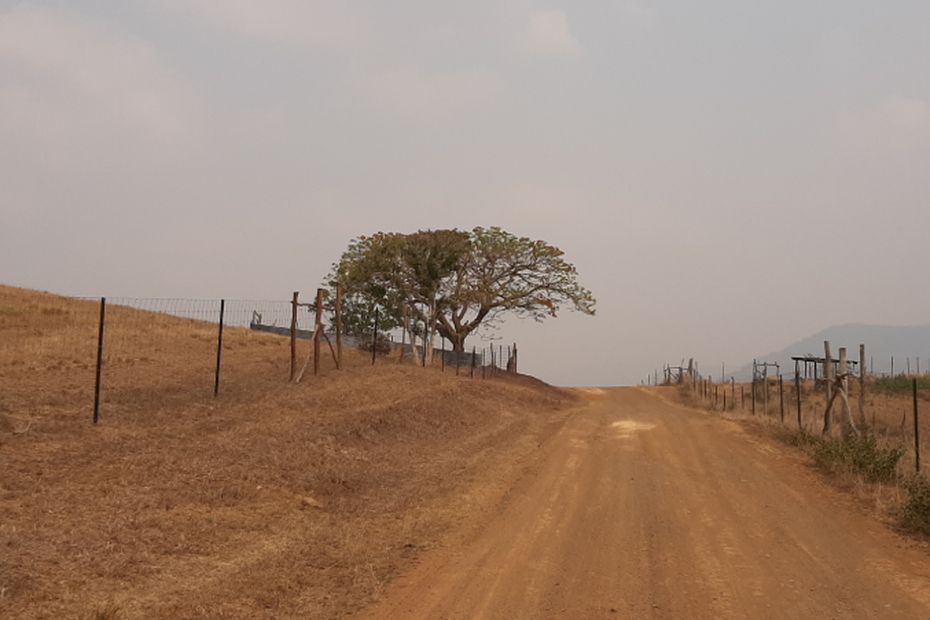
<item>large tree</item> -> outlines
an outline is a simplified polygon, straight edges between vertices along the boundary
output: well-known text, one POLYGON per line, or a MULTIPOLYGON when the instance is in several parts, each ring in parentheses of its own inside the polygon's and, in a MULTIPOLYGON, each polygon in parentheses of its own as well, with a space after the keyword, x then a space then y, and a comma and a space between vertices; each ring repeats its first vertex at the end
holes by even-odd
POLYGON ((479 228, 468 232, 452 230, 419 231, 411 234, 379 233, 354 239, 329 276, 331 283, 345 287, 347 303, 369 308, 379 304, 390 325, 399 325, 406 306, 408 312, 425 327, 423 335, 428 342, 434 331, 450 341, 455 351, 464 351, 466 338, 481 326, 493 325, 507 314, 531 317, 538 321, 556 316, 564 305, 587 314, 594 314, 595 301, 591 292, 578 284, 576 268, 564 259, 562 250, 543 241, 516 236, 497 227, 479 228))

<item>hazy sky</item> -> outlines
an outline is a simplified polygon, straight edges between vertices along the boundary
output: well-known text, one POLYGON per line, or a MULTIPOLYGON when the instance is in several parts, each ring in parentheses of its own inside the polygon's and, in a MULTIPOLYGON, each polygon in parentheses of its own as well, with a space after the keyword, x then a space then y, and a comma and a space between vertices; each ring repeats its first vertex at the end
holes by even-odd
POLYGON ((522 345, 522 369, 563 385, 635 383, 654 367, 692 354, 709 367, 736 365, 834 323, 930 323, 930 6, 926 0, 701 0, 620 0, 612 2, 314 2, 295 0, 219 0, 0 2, 0 282, 73 294, 287 299, 291 290, 313 290, 351 237, 373 231, 498 225, 518 234, 545 239, 563 248, 599 301, 596 318, 569 314, 547 323, 511 322, 499 334, 522 345))

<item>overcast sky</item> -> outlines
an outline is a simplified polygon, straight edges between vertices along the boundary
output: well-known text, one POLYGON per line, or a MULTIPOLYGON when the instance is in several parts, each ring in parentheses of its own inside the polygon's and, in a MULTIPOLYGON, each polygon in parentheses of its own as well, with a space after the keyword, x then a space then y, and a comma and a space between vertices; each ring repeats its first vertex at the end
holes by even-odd
POLYGON ((835 323, 930 324, 930 3, 925 0, 618 0, 611 2, 315 2, 296 0, 217 0, 0 2, 0 282, 70 294, 288 299, 290 291, 314 289, 351 237, 376 231, 496 225, 561 246, 599 302, 596 318, 569 314, 544 324, 511 321, 497 334, 522 345, 521 369, 562 385, 635 383, 657 365, 694 355, 708 368, 743 362, 835 323))

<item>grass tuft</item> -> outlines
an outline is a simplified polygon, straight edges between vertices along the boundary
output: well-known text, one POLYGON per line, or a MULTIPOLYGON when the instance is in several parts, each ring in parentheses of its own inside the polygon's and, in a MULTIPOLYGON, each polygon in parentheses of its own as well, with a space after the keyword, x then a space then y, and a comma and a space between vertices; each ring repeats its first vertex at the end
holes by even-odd
POLYGON ((907 497, 900 509, 900 517, 901 525, 907 530, 924 534, 930 536, 930 482, 922 476, 915 476, 906 482, 907 497))
POLYGON ((847 472, 860 475, 869 482, 890 482, 895 480, 898 463, 906 451, 900 446, 881 446, 874 435, 852 436, 843 441, 819 437, 804 431, 789 434, 785 441, 790 444, 809 452, 818 466, 832 472, 847 472))

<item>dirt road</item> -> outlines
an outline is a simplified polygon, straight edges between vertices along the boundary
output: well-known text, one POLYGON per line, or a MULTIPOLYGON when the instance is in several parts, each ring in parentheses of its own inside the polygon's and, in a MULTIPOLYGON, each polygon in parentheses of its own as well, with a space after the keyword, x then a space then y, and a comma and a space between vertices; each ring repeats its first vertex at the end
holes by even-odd
POLYGON ((738 424, 681 408, 641 389, 587 390, 587 402, 543 448, 539 467, 520 481, 492 517, 461 540, 424 556, 414 569, 391 585, 378 604, 361 615, 367 618, 930 618, 930 555, 922 546, 907 542, 858 509, 848 497, 824 484, 788 449, 748 436, 738 424))

